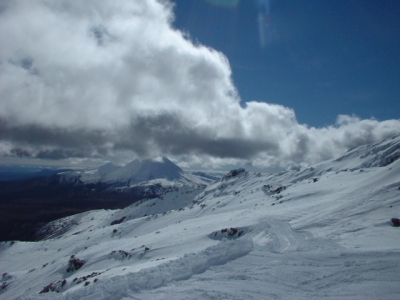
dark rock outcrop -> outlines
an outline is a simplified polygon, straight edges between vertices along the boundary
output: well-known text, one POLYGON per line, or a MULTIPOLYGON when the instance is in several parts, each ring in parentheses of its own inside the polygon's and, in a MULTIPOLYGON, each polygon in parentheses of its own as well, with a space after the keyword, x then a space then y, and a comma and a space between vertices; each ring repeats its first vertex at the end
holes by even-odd
POLYGON ((85 263, 85 261, 77 258, 73 255, 72 255, 68 263, 68 266, 66 271, 69 272, 77 270, 81 268, 85 263))
POLYGON ((232 170, 222 178, 224 180, 225 178, 225 180, 230 178, 235 177, 246 172, 244 168, 240 168, 238 169, 234 169, 232 170))

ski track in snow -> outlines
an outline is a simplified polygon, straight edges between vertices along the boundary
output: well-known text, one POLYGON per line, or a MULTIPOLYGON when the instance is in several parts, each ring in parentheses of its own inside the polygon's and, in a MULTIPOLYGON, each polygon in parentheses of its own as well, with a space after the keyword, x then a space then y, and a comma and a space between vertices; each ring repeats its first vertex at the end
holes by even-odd
POLYGON ((205 190, 195 187, 180 187, 158 199, 141 201, 121 210, 102 210, 83 213, 50 223, 56 229, 47 240, 34 243, 14 242, 0 243, 0 267, 2 275, 0 286, 6 282, 8 286, 0 292, 0 299, 277 299, 397 299, 400 294, 399 229, 389 225, 390 217, 400 217, 400 159, 385 165, 388 160, 383 153, 391 159, 397 155, 400 137, 375 146, 366 146, 348 152, 343 158, 297 172, 291 171, 270 175, 243 173, 211 183, 205 190), (86 262, 81 269, 66 273, 67 262, 72 254, 86 262), (63 280, 67 281, 60 291, 38 294, 43 287, 63 280))

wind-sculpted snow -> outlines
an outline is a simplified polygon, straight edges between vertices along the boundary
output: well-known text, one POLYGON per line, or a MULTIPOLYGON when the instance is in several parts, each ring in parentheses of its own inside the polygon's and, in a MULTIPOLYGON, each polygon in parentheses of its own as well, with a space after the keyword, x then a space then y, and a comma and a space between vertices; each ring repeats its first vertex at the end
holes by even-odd
MULTIPOLYGON (((251 238, 244 237, 236 240, 222 240, 216 245, 209 247, 198 253, 191 253, 183 255, 183 257, 160 264, 154 267, 146 268, 134 273, 128 273, 124 275, 117 275, 107 279, 103 279, 95 285, 90 286, 85 289, 77 289, 64 293, 64 299, 93 299, 116 299, 120 299, 131 294, 146 290, 155 289, 176 281, 186 280, 193 276, 204 272, 213 266, 222 265, 246 255, 253 249, 253 242, 251 238)), ((44 299, 40 297, 28 297, 20 299, 44 299)), ((56 294, 51 296, 59 298, 56 294)))
POLYGON ((199 253, 195 253, 185 254, 183 257, 160 264, 158 266, 140 270, 140 271, 107 279, 101 281, 98 286, 87 289, 82 289, 65 293, 66 299, 81 299, 91 294, 96 291, 100 299, 114 299, 129 295, 133 292, 138 292, 144 290, 155 289, 168 284, 174 281, 186 280, 196 274, 202 273, 211 267, 224 264, 248 254, 253 249, 253 244, 251 238, 245 238, 233 241, 229 240, 223 240, 219 243, 204 250, 199 253))

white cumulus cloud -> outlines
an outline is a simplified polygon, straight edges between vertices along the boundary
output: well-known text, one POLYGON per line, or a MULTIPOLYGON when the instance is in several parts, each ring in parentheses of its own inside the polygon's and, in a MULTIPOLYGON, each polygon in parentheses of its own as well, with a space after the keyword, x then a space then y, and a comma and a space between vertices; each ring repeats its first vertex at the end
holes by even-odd
POLYGON ((132 156, 172 156, 186 165, 204 163, 210 165, 245 162, 263 166, 275 166, 306 165, 336 156, 350 148, 366 143, 380 140, 400 132, 400 120, 379 121, 372 119, 363 120, 353 116, 339 116, 335 125, 322 128, 314 128, 298 123, 294 111, 281 105, 252 101, 242 106, 231 77, 231 70, 227 58, 221 53, 203 45, 195 44, 183 33, 173 27, 173 6, 167 1, 145 0, 124 1, 102 0, 39 0, 33 1, 16 0, 0 3, 0 126, 0 156, 22 156, 57 159, 70 157, 83 158, 110 158, 131 152, 132 156))

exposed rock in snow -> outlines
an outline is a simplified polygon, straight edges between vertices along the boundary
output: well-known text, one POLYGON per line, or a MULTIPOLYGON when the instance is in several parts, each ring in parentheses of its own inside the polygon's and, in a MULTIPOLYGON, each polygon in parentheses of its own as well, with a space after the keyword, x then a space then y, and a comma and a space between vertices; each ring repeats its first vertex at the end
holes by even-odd
POLYGON ((112 221, 110 225, 116 225, 121 223, 127 218, 125 216, 117 220, 112 221))
POLYGON ((68 266, 66 270, 67 272, 71 272, 80 269, 85 263, 85 261, 77 258, 73 254, 68 262, 68 266))
POLYGON ((244 230, 240 228, 231 227, 229 228, 225 228, 218 231, 216 231, 210 234, 210 238, 215 239, 221 240, 223 238, 230 238, 228 239, 238 238, 245 234, 245 232, 244 230))
POLYGON ((245 169, 241 168, 237 169, 234 169, 229 172, 229 173, 224 176, 223 176, 222 180, 231 178, 237 176, 241 174, 245 174, 245 169))

